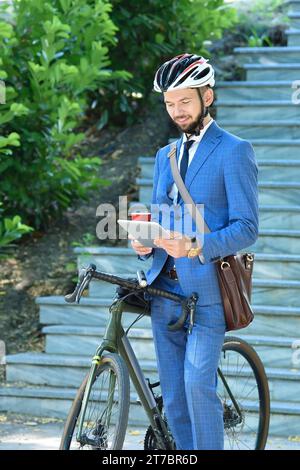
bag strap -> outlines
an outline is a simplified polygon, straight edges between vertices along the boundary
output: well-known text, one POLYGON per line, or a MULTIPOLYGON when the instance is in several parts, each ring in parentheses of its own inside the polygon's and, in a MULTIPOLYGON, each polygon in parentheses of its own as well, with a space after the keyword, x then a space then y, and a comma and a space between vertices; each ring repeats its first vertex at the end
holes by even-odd
POLYGON ((182 198, 188 209, 193 220, 195 220, 197 228, 200 233, 204 232, 205 233, 209 233, 211 232, 200 212, 197 208, 188 191, 183 181, 177 166, 176 158, 176 147, 177 149, 176 143, 171 145, 171 149, 168 155, 174 180, 180 193, 182 198))

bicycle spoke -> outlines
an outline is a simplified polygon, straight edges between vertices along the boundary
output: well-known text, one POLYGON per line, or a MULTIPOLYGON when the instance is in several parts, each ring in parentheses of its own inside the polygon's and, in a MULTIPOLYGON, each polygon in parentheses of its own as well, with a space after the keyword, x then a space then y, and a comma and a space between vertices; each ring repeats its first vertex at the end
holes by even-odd
POLYGON ((234 449, 255 449, 257 444, 257 436, 259 431, 260 415, 260 397, 258 389, 257 379, 251 364, 248 360, 246 355, 241 354, 242 346, 235 340, 231 348, 229 340, 221 356, 220 369, 229 388, 228 391, 222 381, 218 381, 218 392, 220 400, 223 404, 225 433, 224 432, 225 444, 225 448, 234 449), (232 401, 229 393, 229 389, 231 394, 235 401, 232 401))

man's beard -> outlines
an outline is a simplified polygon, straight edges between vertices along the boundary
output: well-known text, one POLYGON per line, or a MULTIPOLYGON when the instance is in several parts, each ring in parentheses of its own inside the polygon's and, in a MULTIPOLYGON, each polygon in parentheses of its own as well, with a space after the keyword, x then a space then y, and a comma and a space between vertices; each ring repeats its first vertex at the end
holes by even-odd
POLYGON ((183 132, 187 134, 195 135, 199 135, 201 130, 203 129, 203 123, 204 117, 201 112, 199 114, 195 120, 190 124, 188 128, 184 128, 180 126, 177 122, 173 121, 179 130, 179 131, 183 132))

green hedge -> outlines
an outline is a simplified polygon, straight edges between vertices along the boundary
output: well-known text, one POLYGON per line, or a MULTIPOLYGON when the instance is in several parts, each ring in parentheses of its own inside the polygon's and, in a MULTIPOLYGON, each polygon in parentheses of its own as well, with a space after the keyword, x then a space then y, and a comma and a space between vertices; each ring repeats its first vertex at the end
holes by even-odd
POLYGON ((38 227, 69 206, 78 198, 84 198, 89 190, 107 182, 98 177, 101 160, 97 157, 83 158, 77 146, 84 140, 84 133, 77 130, 85 117, 90 92, 104 86, 107 81, 128 77, 127 73, 110 71, 109 48, 115 45, 116 28, 109 16, 111 8, 109 2, 102 0, 87 1, 83 0, 13 0, 14 13, 12 24, 0 21, 0 78, 6 82, 6 104, 0 105, 0 180, 0 195, 5 213, 10 215, 21 214, 24 221, 38 227))

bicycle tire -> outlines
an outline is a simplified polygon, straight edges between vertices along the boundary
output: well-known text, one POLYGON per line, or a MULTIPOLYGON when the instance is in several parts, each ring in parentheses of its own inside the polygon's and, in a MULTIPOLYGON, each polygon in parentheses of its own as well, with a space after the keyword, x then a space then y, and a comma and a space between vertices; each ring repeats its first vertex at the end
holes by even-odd
MULTIPOLYGON (((118 395, 119 415, 115 425, 115 432, 111 442, 110 450, 121 450, 123 446, 127 427, 130 402, 130 386, 128 370, 122 358, 116 354, 107 354, 101 358, 101 362, 95 372, 92 387, 99 381, 104 372, 110 371, 115 375, 118 386, 118 395)), ((88 373, 79 388, 68 415, 63 432, 59 449, 62 450, 69 450, 73 439, 76 435, 76 425, 80 412, 83 398, 89 375, 88 373)), ((106 447, 102 449, 96 446, 92 446, 92 450, 108 450, 103 438, 104 432, 102 423, 100 423, 101 429, 101 438, 102 442, 101 447, 106 447)), ((89 403, 92 407, 92 398, 90 394, 86 411, 86 415, 89 408, 89 403)), ((99 419, 97 419, 96 425, 96 429, 99 429, 99 419)), ((93 429, 93 434, 97 436, 96 431, 93 429)), ((87 450, 86 446, 81 447, 87 450)), ((98 435, 99 442, 99 431, 97 431, 98 435)), ((103 413, 100 418, 102 419, 103 413)))
MULTIPOLYGON (((249 368, 249 374, 251 369, 255 378, 258 397, 258 421, 255 445, 253 450, 263 450, 265 447, 268 435, 270 418, 270 399, 268 382, 264 367, 257 353, 247 342, 240 338, 230 336, 225 338, 222 350, 222 354, 231 351, 235 352, 243 357, 247 363, 249 368)), ((224 375, 226 379, 226 372, 223 369, 224 375)), ((236 396, 238 402, 238 395, 237 397, 236 396)), ((243 372, 245 375, 245 370, 243 372)), ((243 411, 245 414, 245 409, 243 411)))

